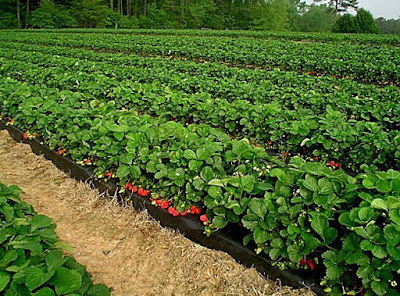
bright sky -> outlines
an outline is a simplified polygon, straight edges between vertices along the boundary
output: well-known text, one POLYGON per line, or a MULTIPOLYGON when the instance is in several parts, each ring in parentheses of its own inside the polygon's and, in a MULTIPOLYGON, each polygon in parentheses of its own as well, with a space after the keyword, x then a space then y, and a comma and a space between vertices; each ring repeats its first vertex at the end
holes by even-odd
MULTIPOLYGON (((359 0, 360 5, 359 6, 368 10, 372 13, 374 17, 384 17, 388 19, 392 18, 396 19, 400 18, 400 0, 359 0)), ((313 3, 313 0, 306 0, 307 4, 313 3)))

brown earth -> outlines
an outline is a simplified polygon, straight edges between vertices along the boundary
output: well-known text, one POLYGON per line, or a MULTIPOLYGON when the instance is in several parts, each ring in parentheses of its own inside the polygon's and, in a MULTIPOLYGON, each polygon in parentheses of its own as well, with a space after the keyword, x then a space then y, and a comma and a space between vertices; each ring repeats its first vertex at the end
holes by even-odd
POLYGON ((32 153, 28 145, 17 143, 4 131, 0 131, 0 182, 10 185, 15 184, 21 187, 24 191, 22 198, 34 206, 35 210, 54 219, 57 226, 56 231, 62 241, 67 243, 74 248, 73 256, 82 264, 86 265, 88 270, 93 276, 94 281, 104 283, 113 290, 113 295, 119 296, 140 295, 285 295, 293 296, 313 295, 308 289, 296 290, 286 287, 282 287, 279 283, 264 279, 253 269, 246 268, 238 264, 227 254, 202 247, 188 240, 178 233, 161 227, 144 212, 137 212, 131 208, 118 206, 115 202, 101 197, 98 192, 89 188, 86 184, 75 181, 59 170, 49 161, 32 153))

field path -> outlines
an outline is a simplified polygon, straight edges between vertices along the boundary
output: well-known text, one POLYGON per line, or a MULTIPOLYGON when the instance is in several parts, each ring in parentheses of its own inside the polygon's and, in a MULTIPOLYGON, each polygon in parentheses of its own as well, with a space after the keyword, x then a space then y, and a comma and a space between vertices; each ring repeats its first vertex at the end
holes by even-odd
POLYGON ((73 256, 81 263, 86 265, 95 282, 102 282, 113 289, 114 296, 146 295, 285 295, 293 296, 312 295, 307 289, 295 290, 280 286, 274 282, 265 280, 253 269, 248 269, 238 264, 227 254, 204 248, 167 229, 162 228, 148 217, 146 213, 139 213, 127 207, 123 208, 109 200, 101 199, 96 191, 91 189, 86 185, 70 178, 54 166, 51 162, 33 154, 28 145, 14 142, 6 131, 0 131, 0 181, 8 185, 15 184, 21 187, 25 193, 21 197, 34 206, 35 210, 54 219, 57 226, 56 231, 62 241, 66 242, 74 248, 73 256))

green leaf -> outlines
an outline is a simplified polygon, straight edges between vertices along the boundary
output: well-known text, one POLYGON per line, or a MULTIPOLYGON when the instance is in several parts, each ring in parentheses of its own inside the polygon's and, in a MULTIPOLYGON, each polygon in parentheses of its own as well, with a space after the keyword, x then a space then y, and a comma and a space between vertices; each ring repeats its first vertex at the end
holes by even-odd
POLYGON ((127 177, 130 173, 130 167, 125 165, 120 165, 116 172, 117 177, 121 179, 127 177))
POLYGON ((323 178, 318 180, 318 193, 322 195, 329 195, 333 194, 333 188, 331 183, 327 178, 323 178))
POLYGON ((213 198, 218 198, 216 197, 222 196, 222 191, 221 187, 214 186, 210 186, 207 191, 209 195, 213 198))
POLYGON ((380 259, 382 259, 386 257, 387 256, 387 252, 386 251, 383 247, 378 245, 374 245, 374 246, 371 251, 374 256, 380 259))
POLYGON ((96 284, 91 287, 87 293, 87 296, 110 296, 111 294, 107 287, 101 284, 96 284))
POLYGON ((80 273, 78 271, 61 267, 60 268, 56 270, 54 276, 51 280, 51 282, 55 287, 55 288, 57 295, 62 295, 67 294, 73 292, 79 288, 81 286, 82 282, 82 277, 80 273))
POLYGON ((263 229, 259 227, 257 227, 254 232, 253 234, 254 238, 254 240, 258 245, 262 244, 266 242, 268 238, 268 233, 263 229))
POLYGON ((56 296, 56 295, 53 290, 48 287, 44 287, 46 288, 43 288, 37 291, 38 292, 31 294, 34 296, 56 296))
POLYGON ((46 264, 48 272, 53 272, 64 264, 66 260, 63 256, 62 252, 58 250, 52 250, 54 251, 50 251, 46 256, 46 264))
POLYGON ((320 215, 315 215, 312 220, 311 225, 312 229, 318 233, 322 238, 325 238, 324 232, 328 229, 329 225, 328 220, 324 217, 320 215))
POLYGON ((185 158, 189 160, 196 159, 196 153, 192 150, 188 149, 184 151, 183 156, 185 158))
POLYGON ((31 225, 31 230, 32 232, 37 229, 48 227, 53 224, 53 220, 50 218, 46 216, 42 215, 36 215, 31 219, 29 221, 31 225))
POLYGON ((369 177, 365 178, 362 182, 363 186, 368 189, 373 189, 375 186, 375 179, 371 177, 369 177))
POLYGON ((43 270, 41 268, 33 267, 34 268, 30 268, 25 271, 25 283, 29 290, 32 291, 43 285, 45 283, 52 277, 54 273, 53 272, 49 273, 47 273, 43 270))
POLYGON ((246 175, 241 178, 240 179, 241 188, 247 192, 250 193, 252 193, 253 190, 256 182, 255 177, 251 175, 246 175))
POLYGON ((249 215, 245 215, 242 219, 243 226, 249 229, 254 231, 254 229, 258 226, 260 218, 254 214, 247 214, 249 215))
POLYGON ((389 182, 385 180, 378 180, 376 184, 376 188, 379 192, 386 193, 391 191, 391 187, 389 182))
POLYGON ((310 190, 314 192, 317 192, 318 190, 318 184, 316 178, 312 177, 307 177, 303 182, 303 186, 310 190))
POLYGON ((303 256, 300 252, 299 248, 296 246, 289 246, 288 249, 288 253, 289 259, 293 262, 298 263, 303 257, 303 256))
POLYGON ((361 221, 368 222, 371 220, 374 215, 374 210, 368 207, 363 207, 358 210, 358 217, 361 221))
POLYGON ((223 187, 226 185, 221 181, 223 180, 217 179, 213 179, 207 183, 209 184, 207 185, 218 186, 223 187))
POLYGON ((386 201, 382 199, 376 198, 378 199, 374 199, 371 203, 371 207, 378 209, 386 210, 387 212, 388 208, 388 205, 386 201))
POLYGON ((228 223, 229 222, 225 220, 225 219, 220 216, 214 216, 212 222, 213 226, 217 228, 217 229, 221 229, 225 227, 228 223))
POLYGON ((199 148, 196 152, 197 159, 200 160, 206 160, 209 156, 210 155, 209 151, 208 151, 204 148, 199 148))
POLYGON ((207 182, 213 179, 215 175, 214 172, 212 168, 208 166, 206 166, 201 170, 200 175, 203 180, 207 182))
POLYGON ((1 258, 0 263, 0 268, 4 268, 6 267, 12 262, 18 258, 17 250, 11 249, 1 258))
POLYGON ((276 260, 278 259, 281 253, 281 250, 280 249, 276 249, 274 248, 270 250, 269 255, 271 259, 275 261, 276 260))
POLYGON ((381 295, 385 295, 387 293, 388 285, 389 284, 380 281, 376 281, 376 280, 371 283, 371 287, 374 293, 375 293, 380 296, 381 295))
POLYGON ((252 198, 248 206, 251 210, 252 211, 259 217, 263 220, 265 217, 267 212, 267 208, 263 200, 262 199, 254 198, 252 198))
POLYGON ((0 292, 2 292, 7 286, 11 278, 11 275, 9 273, 2 271, 0 271, 0 292))
POLYGON ((7 223, 13 220, 14 216, 14 209, 11 205, 7 204, 3 204, 5 205, 0 206, 0 213, 1 211, 4 215, 7 223))

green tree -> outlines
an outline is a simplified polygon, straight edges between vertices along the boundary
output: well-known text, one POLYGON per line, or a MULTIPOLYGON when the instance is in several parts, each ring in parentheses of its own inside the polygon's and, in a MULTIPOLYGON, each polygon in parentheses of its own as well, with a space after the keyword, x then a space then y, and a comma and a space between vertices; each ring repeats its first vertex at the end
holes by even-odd
POLYGON ((151 3, 153 4, 148 5, 147 10, 146 8, 147 14, 146 16, 142 15, 139 18, 139 26, 143 28, 157 29, 166 28, 172 28, 173 24, 170 15, 164 10, 158 9, 155 3, 151 3))
POLYGON ((343 14, 345 15, 339 17, 336 21, 333 30, 333 32, 340 33, 357 33, 358 29, 357 28, 357 24, 354 16, 353 16, 349 14, 343 14))
POLYGON ((396 20, 397 19, 386 19, 382 17, 379 18, 375 20, 382 33, 389 34, 400 34, 400 18, 396 20))
POLYGON ((80 27, 90 28, 101 27, 105 27, 106 18, 109 12, 109 10, 104 0, 74 0, 72 3, 72 10, 78 23, 80 27))
POLYGON ((358 0, 315 0, 313 1, 318 3, 323 2, 327 2, 328 6, 332 9, 333 9, 335 17, 335 22, 336 20, 338 15, 343 12, 347 12, 349 10, 348 9, 352 8, 356 10, 358 9, 358 4, 359 6, 358 0))
POLYGON ((289 13, 288 11, 289 7, 288 2, 279 0, 273 0, 266 3, 259 3, 253 6, 251 13, 252 19, 251 28, 257 30, 280 31, 287 31, 289 28, 289 13))
POLYGON ((300 31, 307 32, 330 32, 334 25, 334 15, 332 11, 326 8, 328 8, 326 4, 318 5, 313 4, 308 7, 306 12, 300 16, 299 27, 300 31))
POLYGON ((356 16, 355 17, 355 21, 357 25, 357 32, 360 33, 378 33, 380 32, 379 28, 372 15, 370 12, 364 9, 359 9, 356 16))
POLYGON ((37 28, 58 28, 75 27, 77 24, 75 19, 71 15, 70 11, 65 7, 56 5, 50 0, 42 0, 39 7, 35 10, 32 13, 31 19, 30 23, 32 27, 37 28))

